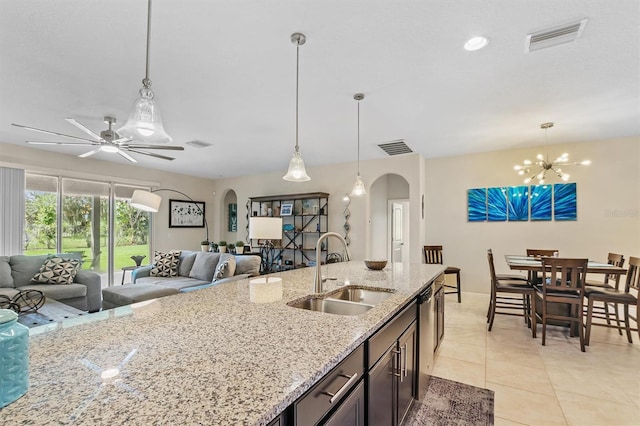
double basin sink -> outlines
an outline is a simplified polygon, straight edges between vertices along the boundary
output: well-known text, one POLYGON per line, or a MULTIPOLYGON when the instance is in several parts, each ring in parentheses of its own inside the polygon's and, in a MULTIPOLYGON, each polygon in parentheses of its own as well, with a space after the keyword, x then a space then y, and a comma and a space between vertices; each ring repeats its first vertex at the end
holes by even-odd
POLYGON ((333 314, 350 316, 362 314, 366 312, 385 300, 393 294, 394 290, 381 288, 363 288, 356 286, 347 286, 320 296, 309 296, 301 300, 290 302, 287 305, 297 308, 333 314))

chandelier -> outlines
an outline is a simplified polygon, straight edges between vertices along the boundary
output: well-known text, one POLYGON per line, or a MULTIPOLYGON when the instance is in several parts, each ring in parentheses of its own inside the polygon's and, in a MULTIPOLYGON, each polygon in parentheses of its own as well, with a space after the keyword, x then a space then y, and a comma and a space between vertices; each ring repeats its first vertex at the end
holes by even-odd
MULTIPOLYGON (((586 160, 579 162, 569 162, 569 157, 568 153, 564 153, 553 161, 549 160, 548 153, 546 159, 542 154, 538 154, 535 162, 528 160, 524 160, 523 164, 514 166, 514 169, 522 176, 527 176, 523 183, 528 184, 534 179, 538 180, 537 184, 541 185, 545 183, 547 172, 554 174, 564 181, 569 181, 570 175, 562 171, 561 167, 579 165, 590 165, 592 161, 586 160)), ((545 145, 547 142, 547 130, 555 125, 552 121, 547 123, 543 123, 539 126, 545 131, 545 145)))

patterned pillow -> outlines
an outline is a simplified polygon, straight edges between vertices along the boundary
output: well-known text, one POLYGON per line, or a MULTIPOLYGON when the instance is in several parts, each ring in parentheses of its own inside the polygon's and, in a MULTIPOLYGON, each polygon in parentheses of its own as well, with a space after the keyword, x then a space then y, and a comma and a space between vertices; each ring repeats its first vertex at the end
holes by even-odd
POLYGON ((80 261, 73 259, 67 259, 59 257, 52 257, 54 258, 47 259, 41 267, 38 273, 36 273, 32 280, 39 283, 48 284, 72 284, 81 264, 80 261))
POLYGON ((161 252, 155 251, 154 254, 153 265, 150 271, 150 276, 161 277, 174 277, 178 276, 178 270, 179 258, 181 251, 177 250, 173 250, 169 252, 161 252))
POLYGON ((228 257, 221 257, 214 273, 212 282, 217 280, 233 276, 235 272, 236 267, 235 256, 231 255, 227 255, 228 257))

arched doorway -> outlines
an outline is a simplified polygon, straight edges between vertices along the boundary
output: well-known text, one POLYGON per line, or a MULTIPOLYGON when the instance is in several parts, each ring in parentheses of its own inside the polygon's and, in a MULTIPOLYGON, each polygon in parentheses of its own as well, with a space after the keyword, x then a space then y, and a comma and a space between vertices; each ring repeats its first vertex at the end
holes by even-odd
POLYGON ((409 221, 410 215, 410 199, 409 184, 405 178, 396 174, 385 174, 376 179, 370 187, 370 207, 369 246, 367 252, 370 259, 387 259, 392 262, 408 262, 410 258, 410 225, 409 221))
POLYGON ((224 193, 222 200, 220 218, 222 219, 220 222, 220 230, 219 234, 221 240, 225 240, 229 243, 234 243, 239 240, 244 240, 242 232, 238 227, 238 211, 237 196, 235 190, 230 189, 224 193))

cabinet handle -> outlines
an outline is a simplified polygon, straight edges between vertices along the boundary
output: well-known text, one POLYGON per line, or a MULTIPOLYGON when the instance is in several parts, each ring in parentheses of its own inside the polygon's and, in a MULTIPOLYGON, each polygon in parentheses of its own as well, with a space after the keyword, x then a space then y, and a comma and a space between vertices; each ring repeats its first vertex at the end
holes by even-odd
POLYGON ((408 358, 407 343, 405 343, 404 346, 404 377, 406 377, 408 373, 407 371, 408 371, 407 365, 408 363, 408 358))
POLYGON ((395 355, 400 355, 397 357, 394 356, 393 360, 393 364, 392 371, 393 369, 392 375, 395 377, 402 377, 401 370, 401 361, 400 357, 402 353, 402 351, 396 350, 394 349, 390 351, 395 355), (396 365, 399 365, 399 368, 396 368, 396 365), (400 372, 395 372, 400 369, 400 372))
POLYGON ((407 347, 404 346, 400 347, 399 355, 400 373, 400 380, 401 384, 405 375, 405 368, 403 367, 403 363, 405 359, 403 355, 404 351, 405 353, 406 348, 407 347))
POLYGON ((341 394, 346 391, 357 378, 358 377, 358 373, 357 372, 350 376, 344 374, 340 374, 341 377, 344 377, 349 379, 337 392, 333 393, 323 391, 322 393, 327 395, 331 397, 330 402, 331 404, 340 397, 341 394))

